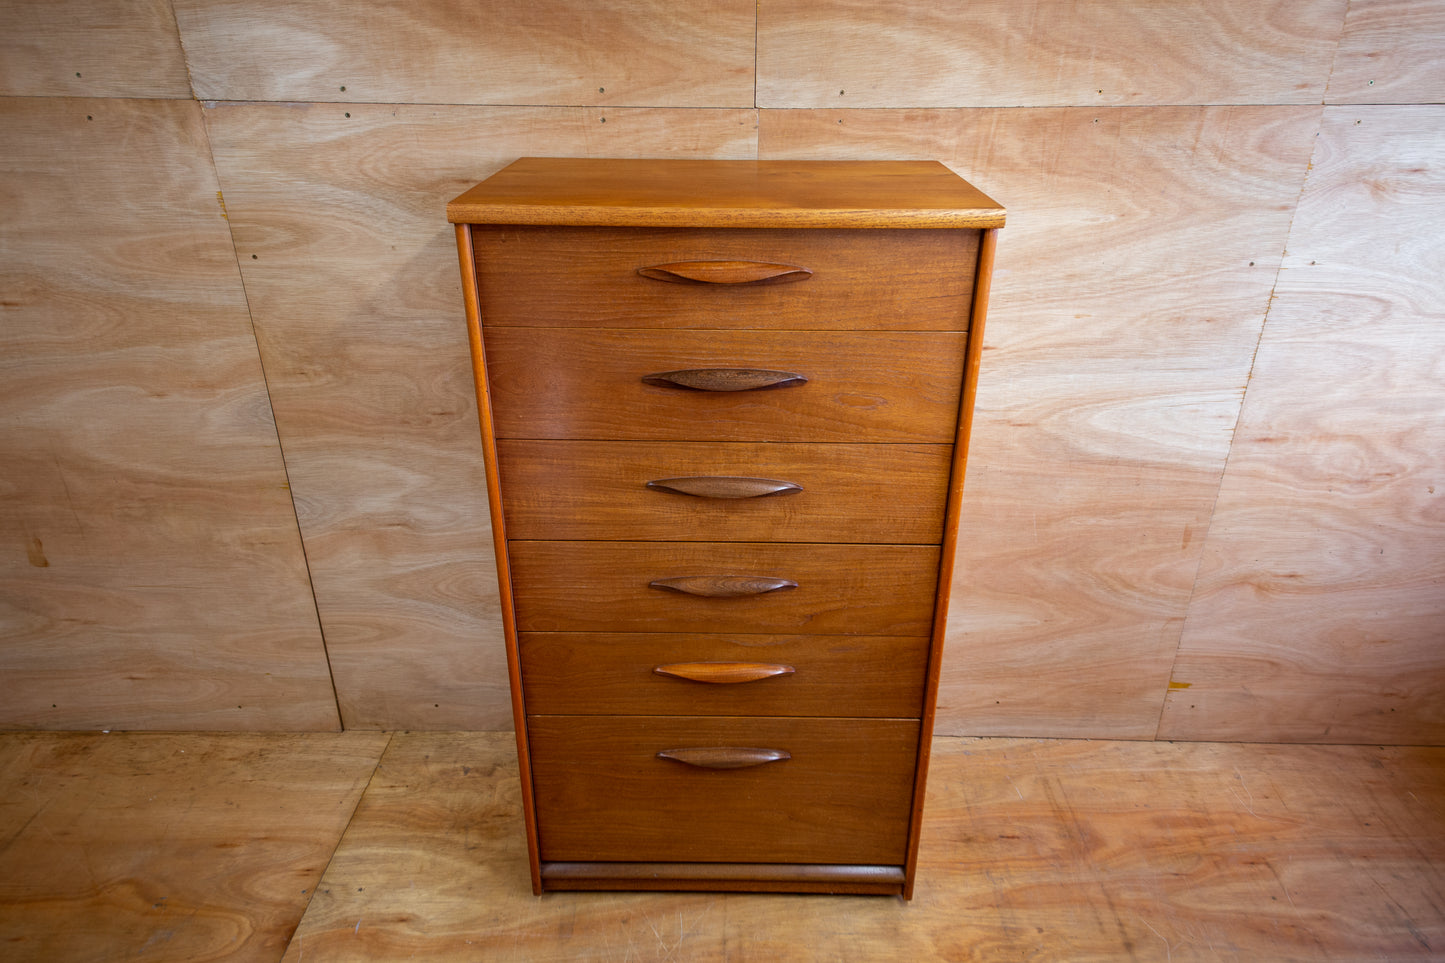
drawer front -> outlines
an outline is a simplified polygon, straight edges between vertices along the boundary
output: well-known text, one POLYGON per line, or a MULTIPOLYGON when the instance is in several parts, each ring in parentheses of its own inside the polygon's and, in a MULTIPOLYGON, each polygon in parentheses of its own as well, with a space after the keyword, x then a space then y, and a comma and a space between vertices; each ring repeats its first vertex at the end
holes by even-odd
POLYGON ((528 722, 541 858, 550 861, 685 861, 903 864, 905 856, 920 724, 911 720, 644 717, 572 717, 530 716, 528 722), (703 748, 771 749, 789 757, 743 768, 709 769, 658 756, 659 752, 703 748))
POLYGON ((490 326, 831 329, 918 330, 965 330, 968 324, 978 244, 978 231, 922 230, 826 231, 498 227, 473 228, 483 323, 490 326), (726 271, 728 282, 796 267, 812 273, 788 272, 782 284, 771 278, 743 283, 719 283, 718 262, 744 262, 778 267, 726 271))
POLYGON ((674 542, 511 541, 509 547, 517 629, 521 631, 720 632, 928 636, 931 629, 940 550, 929 546, 674 542), (663 579, 702 579, 686 588, 705 591, 756 590, 763 579, 790 580, 797 585, 757 594, 710 597, 654 585, 663 579))
POLYGON ((519 640, 524 691, 528 712, 543 714, 726 715, 913 717, 921 715, 929 642, 928 637, 910 637, 639 633, 522 633, 519 640))
POLYGON ((965 335, 952 333, 653 331, 499 328, 483 333, 495 428, 498 438, 622 440, 668 440, 952 443, 955 435, 966 346, 965 335), (646 376, 699 369, 760 370, 800 376, 807 381, 754 390, 699 390, 644 382, 646 376))
POLYGON ((508 537, 522 539, 620 539, 637 540, 843 542, 938 544, 941 538, 952 447, 947 445, 828 445, 680 442, 600 442, 503 439, 497 447, 508 537))

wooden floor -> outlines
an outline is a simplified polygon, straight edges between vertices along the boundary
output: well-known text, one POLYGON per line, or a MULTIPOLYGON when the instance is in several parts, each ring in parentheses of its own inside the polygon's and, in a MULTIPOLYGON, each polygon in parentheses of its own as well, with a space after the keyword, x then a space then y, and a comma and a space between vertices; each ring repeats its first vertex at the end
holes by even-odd
POLYGON ((572 961, 1007 960, 1445 960, 1445 749, 1144 743, 948 738, 936 743, 916 898, 675 894, 530 894, 522 837, 517 774, 510 734, 352 733, 330 735, 0 734, 0 960, 281 960, 572 961))

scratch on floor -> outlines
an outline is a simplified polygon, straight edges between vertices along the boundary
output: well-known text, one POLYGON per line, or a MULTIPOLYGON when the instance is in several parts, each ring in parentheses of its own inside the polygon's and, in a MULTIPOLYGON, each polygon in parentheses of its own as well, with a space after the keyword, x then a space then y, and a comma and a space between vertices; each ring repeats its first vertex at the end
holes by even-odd
MULTIPOLYGON (((1258 818, 1253 808, 1253 803, 1252 794, 1245 783, 1239 768, 1235 765, 1234 770, 1236 777, 1247 797, 1246 807, 1251 816, 1258 818)), ((1233 794, 1238 798, 1237 794, 1233 794)))
POLYGON ((1166 960, 1172 960, 1172 946, 1169 941, 1162 936, 1148 921, 1141 918, 1141 922, 1166 944, 1166 960))

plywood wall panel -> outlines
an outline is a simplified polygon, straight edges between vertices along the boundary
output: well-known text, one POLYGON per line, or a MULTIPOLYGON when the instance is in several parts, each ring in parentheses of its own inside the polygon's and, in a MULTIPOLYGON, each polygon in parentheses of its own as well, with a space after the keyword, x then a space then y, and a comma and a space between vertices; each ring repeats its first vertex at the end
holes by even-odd
POLYGON ((519 156, 534 153, 588 156, 752 157, 757 141, 753 111, 228 105, 206 113, 287 458, 344 720, 351 727, 487 729, 508 727, 510 711, 479 436, 453 232, 443 211, 449 199, 519 156))
POLYGON ((1327 109, 1312 172, 1301 202, 1208 540, 1196 598, 1190 609, 1160 734, 1164 738, 1282 741, 1439 743, 1445 735, 1445 265, 1445 107, 1333 107, 1327 109))
POLYGON ((759 149, 762 157, 930 157, 942 160, 1009 208, 1009 225, 1001 232, 961 530, 938 720, 940 733, 1152 738, 1253 351, 1311 149, 1320 108, 1185 108, 947 111, 764 111, 759 149))
POLYGON ((174 15, 168 0, 13 0, 0 5, 0 96, 39 96, 189 98, 191 93, 174 15))
POLYGON ((1445 4, 1440 0, 1375 0, 1350 4, 1326 96, 1328 103, 1383 104, 1439 103, 1445 100, 1445 4))
POLYGON ((175 8, 198 96, 204 99, 373 103, 752 107, 753 101, 755 14, 749 0, 713 0, 684 4, 652 0, 534 0, 525 4, 450 0, 425 0, 404 4, 338 4, 319 0, 176 0, 175 8))
POLYGON ((921 107, 1220 104, 1318 104, 1321 100, 1347 5, 1346 0, 1167 0, 1149 3, 1079 2, 1075 0, 976 0, 964 4, 910 0, 761 0, 758 9, 758 106, 773 108, 921 107))
POLYGON ((0 447, 6 462, 0 476, 0 551, 0 727, 335 729, 338 719, 286 477, 255 343, 197 104, 187 101, 43 99, 0 99, 0 312, 0 447))

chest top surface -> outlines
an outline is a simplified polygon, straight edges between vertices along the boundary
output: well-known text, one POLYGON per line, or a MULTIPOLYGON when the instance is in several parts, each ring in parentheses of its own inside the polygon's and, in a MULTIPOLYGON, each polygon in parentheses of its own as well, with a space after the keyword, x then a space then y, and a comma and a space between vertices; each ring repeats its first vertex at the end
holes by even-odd
POLYGON ((1005 208, 936 161, 835 161, 521 158, 452 201, 447 208, 449 221, 461 224, 648 227, 825 228, 996 228, 1004 226, 1005 208))

